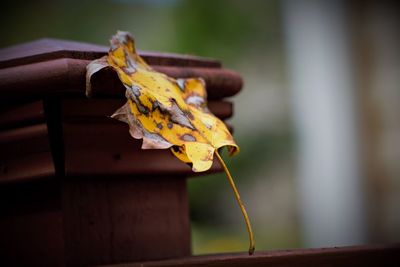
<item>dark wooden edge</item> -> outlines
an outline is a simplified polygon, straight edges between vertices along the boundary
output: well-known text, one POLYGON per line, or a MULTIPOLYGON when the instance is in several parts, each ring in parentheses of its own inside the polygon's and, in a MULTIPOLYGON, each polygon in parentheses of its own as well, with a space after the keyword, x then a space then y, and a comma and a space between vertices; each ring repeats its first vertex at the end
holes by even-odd
MULTIPOLYGON (((62 94, 85 96, 86 68, 90 61, 86 60, 62 58, 48 61, 0 69, 0 95, 15 97, 21 96, 40 97, 46 95, 62 94)), ((175 78, 201 77, 205 79, 209 99, 220 99, 224 97, 232 96, 239 92, 242 86, 243 82, 239 74, 229 70, 216 68, 211 70, 207 68, 158 66, 157 70, 175 78)), ((94 96, 99 95, 103 95, 109 97, 124 97, 125 89, 119 80, 116 73, 110 69, 105 69, 95 74, 92 78, 92 85, 94 96)))
POLYGON ((61 100, 57 97, 45 97, 43 103, 44 103, 45 117, 47 125, 49 136, 49 143, 54 164, 55 174, 58 177, 65 177, 65 152, 63 131, 62 124, 62 113, 61 100))
POLYGON ((1 131, 0 134, 0 144, 4 144, 12 142, 17 142, 24 139, 30 139, 43 136, 47 136, 47 128, 46 124, 42 123, 43 124, 39 124, 20 128, 10 129, 5 131, 1 131))
POLYGON ((400 262, 400 244, 391 244, 389 245, 371 245, 344 247, 301 249, 257 252, 250 257, 247 253, 225 254, 220 254, 188 257, 168 260, 120 264, 108 265, 103 265, 103 267, 155 267, 178 266, 182 267, 187 266, 268 266, 278 267, 289 266, 295 267, 314 266, 350 266, 399 266, 400 262))
POLYGON ((8 107, 4 108, 0 113, 0 130, 15 128, 37 124, 44 122, 44 116, 43 101, 37 100, 25 104, 23 103, 19 105, 15 105, 8 107))
MULTIPOLYGON (((107 53, 109 48, 105 46, 91 44, 87 43, 62 40, 45 38, 34 41, 13 46, 0 49, 0 69, 15 66, 63 58, 90 60, 94 60, 103 56, 107 53)), ((151 65, 175 66, 188 67, 190 66, 195 67, 220 68, 221 64, 220 61, 214 59, 189 55, 184 55, 171 53, 167 53, 144 51, 139 51, 139 54, 151 65)))
POLYGON ((31 154, 47 152, 50 150, 49 146, 48 137, 48 133, 46 123, 36 125, 0 131, 0 161, 3 160, 7 161, 12 160, 19 159, 31 155, 31 154))
POLYGON ((25 156, 17 158, 9 159, 0 162, 0 185, 28 182, 38 180, 42 180, 46 179, 50 177, 54 177, 55 171, 52 157, 50 151, 45 152, 47 151, 33 154, 29 154, 25 156), (5 171, 4 167, 5 165, 7 169, 5 171))
POLYGON ((4 184, 45 178, 54 175, 55 171, 48 141, 48 129, 46 123, 42 123, 29 126, 1 131, 0 132, 0 184, 4 184))

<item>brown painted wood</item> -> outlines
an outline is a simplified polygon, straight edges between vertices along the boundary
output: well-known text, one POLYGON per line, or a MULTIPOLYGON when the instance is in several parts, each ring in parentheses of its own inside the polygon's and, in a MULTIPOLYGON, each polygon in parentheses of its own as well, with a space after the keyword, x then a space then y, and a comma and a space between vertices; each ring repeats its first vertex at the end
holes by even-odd
POLYGON ((33 180, 41 180, 41 179, 53 176, 55 174, 55 170, 51 153, 50 151, 46 152, 31 154, 15 158, 0 159, 0 185, 4 184, 21 182, 25 182, 33 180))
POLYGON ((0 184, 5 183, 30 180, 47 177, 51 176, 55 174, 55 170, 49 143, 49 138, 46 124, 38 124, 36 125, 0 131, 0 184))
POLYGON ((233 103, 229 101, 208 101, 207 105, 209 109, 214 115, 223 120, 230 118, 233 116, 233 103))
MULTIPOLYGON (((47 39, 0 50, 0 260, 8 266, 81 266, 186 257, 190 256, 190 237, 186 177, 193 174, 190 168, 171 155, 168 150, 140 150, 141 141, 130 138, 127 125, 107 117, 124 103, 124 89, 113 71, 108 70, 97 74, 92 84, 98 98, 88 100, 85 95, 85 79, 86 67, 89 62, 104 55, 107 47, 72 42, 47 39)), ((232 103, 220 100, 238 92, 242 84, 241 76, 231 71, 222 69, 219 61, 191 56, 148 52, 140 52, 147 62, 158 70, 175 77, 202 77, 206 80, 210 110, 223 119, 232 117, 232 103)), ((211 171, 221 171, 220 165, 215 163, 211 171)))
POLYGON ((0 114, 0 129, 13 128, 41 123, 45 121, 43 105, 43 101, 33 101, 35 102, 22 103, 11 105, 13 106, 2 107, 0 114))
POLYGON ((0 68, 22 65, 62 58, 66 58, 87 59, 92 60, 100 57, 107 53, 107 47, 93 44, 62 40, 45 38, 4 48, 0 49, 0 68))
MULTIPOLYGON (((0 69, 0 94, 4 96, 13 96, 28 95, 32 97, 39 97, 44 95, 67 94, 85 95, 85 84, 86 66, 91 61, 78 59, 61 58, 57 59, 0 69)), ((154 68, 174 78, 197 77, 201 77, 205 80, 209 99, 219 99, 237 94, 241 89, 243 82, 239 74, 226 69, 212 68, 184 67, 164 66, 157 66, 154 68)), ((100 71, 92 77, 92 82, 93 96, 124 97, 125 89, 119 80, 116 73, 110 69, 105 69, 100 71)))
POLYGON ((163 259, 190 256, 190 234, 186 185, 185 179, 181 177, 162 177, 147 179, 140 177, 95 177, 85 176, 60 180, 52 179, 23 183, 4 185, 0 186, 0 256, 2 263, 8 266, 82 266, 155 259, 163 259))
POLYGON ((63 201, 67 266, 82 266, 153 259, 161 259, 186 256, 190 256, 190 233, 188 213, 188 203, 185 179, 178 177, 163 177, 148 179, 131 177, 126 179, 113 177, 101 179, 91 179, 89 175, 81 178, 68 179, 64 181, 63 201))
MULTIPOLYGON (((61 101, 63 128, 64 156, 65 174, 68 176, 91 175, 98 175, 157 174, 193 175, 191 168, 174 157, 169 150, 142 150, 141 145, 142 141, 133 139, 130 135, 126 124, 118 121, 109 117, 113 112, 125 103, 125 100, 111 99, 94 99, 66 98, 61 101)), ((222 117, 228 117, 232 112, 231 102, 213 102, 210 107, 222 117)), ((221 166, 216 161, 210 172, 221 171, 221 166)))
MULTIPOLYGON (((108 123, 85 122, 63 123, 65 150, 65 174, 68 176, 91 175, 120 175, 137 174, 158 175, 162 174, 179 175, 194 175, 190 167, 180 161, 168 150, 142 150, 141 145, 142 141, 134 139, 129 135, 128 126, 124 123, 110 119, 108 123)), ((210 172, 220 171, 222 167, 215 161, 210 172)))
POLYGON ((73 93, 82 95, 85 87, 85 80, 86 66, 88 61, 76 59, 61 58, 47 61, 23 65, 2 69, 0 69, 0 95, 16 97, 20 96, 43 97, 46 95, 51 96, 51 95, 73 93))
MULTIPOLYGON (((81 42, 70 41, 57 39, 45 38, 26 43, 0 49, 0 68, 15 66, 56 59, 63 58, 94 60, 103 56, 107 53, 109 48, 105 46, 98 45, 81 42)), ((150 65, 161 65, 182 66, 187 67, 192 66, 213 68, 217 68, 221 67, 221 63, 218 60, 196 56, 159 52, 139 51, 139 53, 150 65)))
POLYGON ((50 151, 49 143, 48 139, 47 124, 40 124, 19 128, 5 130, 0 132, 0 146, 1 144, 0 158, 13 158, 27 155, 28 154, 39 153, 47 151, 50 151))
POLYGON ((60 189, 57 180, 45 180, 34 182, 2 185, 0 187, 0 257, 2 266, 64 266, 64 251, 63 228, 60 197, 59 192, 60 189))
POLYGON ((250 256, 246 253, 230 254, 220 254, 204 256, 198 256, 176 259, 160 261, 144 262, 108 265, 103 265, 103 267, 165 267, 169 266, 190 267, 198 267, 202 266, 215 267, 257 267, 261 266, 282 267, 350 267, 359 266, 368 267, 370 266, 379 267, 383 266, 388 267, 396 267, 400 265, 400 244, 395 245, 378 245, 347 247, 324 248, 312 249, 303 249, 263 252, 256 252, 255 255, 250 256))

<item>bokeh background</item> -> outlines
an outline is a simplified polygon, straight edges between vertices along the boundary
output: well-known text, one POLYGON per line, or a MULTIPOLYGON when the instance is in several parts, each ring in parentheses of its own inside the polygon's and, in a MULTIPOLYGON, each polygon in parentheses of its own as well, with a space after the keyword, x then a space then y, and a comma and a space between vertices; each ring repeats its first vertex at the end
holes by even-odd
MULTIPOLYGON (((399 8, 395 1, 261 0, 209 0, 189 1, 179 0, 7 1, 2 0, 0 12, 1 31, 0 47, 47 37, 74 40, 107 45, 109 37, 118 30, 130 31, 135 36, 139 49, 198 55, 220 59, 226 68, 237 70, 243 77, 245 85, 240 94, 231 99, 235 105, 235 114, 230 123, 234 125, 236 141, 241 147, 241 154, 234 158, 227 159, 253 223, 258 250, 330 246, 400 241, 400 31, 399 8)), ((243 251, 247 249, 247 235, 242 217, 223 173, 190 179, 189 184, 193 254, 243 251)))

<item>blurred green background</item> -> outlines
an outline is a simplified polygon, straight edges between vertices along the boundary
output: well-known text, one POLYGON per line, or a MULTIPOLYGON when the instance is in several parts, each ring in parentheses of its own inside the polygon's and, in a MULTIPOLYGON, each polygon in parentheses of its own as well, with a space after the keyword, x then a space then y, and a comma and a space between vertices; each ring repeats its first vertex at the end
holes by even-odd
MULTIPOLYGON (((231 1, 130 0, 66 1, 2 1, 1 16, 2 33, 0 39, 0 46, 2 47, 45 37, 74 40, 107 45, 109 37, 118 30, 129 31, 134 35, 139 49, 199 55, 218 59, 223 62, 224 67, 238 71, 243 77, 245 85, 241 93, 232 99, 235 104, 235 114, 230 123, 234 124, 236 141, 241 147, 241 152, 237 157, 227 160, 252 220, 258 249, 285 248, 300 246, 298 235, 292 184, 292 161, 293 139, 292 130, 289 122, 286 92, 284 88, 282 60, 282 40, 279 4, 278 1, 231 1)), ((224 175, 219 174, 190 179, 188 183, 190 198, 190 209, 192 224, 193 254, 222 252, 245 251, 248 245, 247 234, 242 216, 224 175)))

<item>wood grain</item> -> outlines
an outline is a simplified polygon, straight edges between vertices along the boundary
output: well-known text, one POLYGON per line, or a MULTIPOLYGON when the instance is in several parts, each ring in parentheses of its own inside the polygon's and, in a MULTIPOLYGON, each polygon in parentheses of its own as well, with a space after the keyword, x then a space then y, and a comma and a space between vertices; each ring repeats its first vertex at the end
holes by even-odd
POLYGON ((49 138, 46 124, 45 123, 24 127, 0 131, 0 184, 20 181, 32 180, 51 176, 55 174, 55 170, 49 143, 49 138))
MULTIPOLYGON (((193 175, 191 168, 173 156, 169 150, 142 150, 141 145, 142 141, 134 139, 130 136, 127 124, 110 119, 110 121, 105 123, 93 122, 79 122, 63 123, 64 134, 65 154, 65 174, 68 176, 91 175, 122 175, 135 174, 158 175, 193 175)), ((213 166, 209 172, 221 171, 220 165, 215 161, 213 166)))
POLYGON ((48 179, 39 181, 1 185, 0 190, 0 257, 2 266, 64 266, 64 252, 63 229, 59 183, 54 179, 48 179))
MULTIPOLYGON (((92 60, 102 57, 108 52, 109 47, 82 42, 47 38, 37 40, 0 49, 0 68, 8 67, 32 63, 41 61, 45 61, 62 58, 70 58, 92 60)), ((190 55, 185 55, 161 52, 139 51, 139 53, 150 65, 168 65, 188 67, 193 66, 215 68, 221 67, 221 64, 218 60, 190 55)))
MULTIPOLYGON (((62 58, 46 61, 16 66, 0 69, 0 94, 6 96, 23 96, 39 97, 45 95, 54 95, 56 94, 85 96, 85 84, 86 66, 91 61, 79 59, 62 58)), ((202 77, 205 81, 209 99, 219 99, 237 94, 241 89, 243 82, 239 74, 230 70, 214 68, 160 66, 155 68, 173 78, 188 77, 202 77)), ((110 69, 104 69, 95 74, 92 79, 93 96, 105 96, 124 97, 125 88, 119 80, 116 73, 110 69)))
POLYGON ((124 264, 106 265, 109 267, 165 267, 169 266, 190 267, 198 267, 202 266, 215 267, 257 267, 261 266, 282 267, 352 267, 356 266, 371 267, 379 267, 383 266, 388 267, 394 267, 399 266, 400 260, 400 244, 394 245, 377 245, 350 247, 320 248, 316 249, 303 249, 262 252, 256 252, 254 256, 250 256, 246 253, 230 254, 220 254, 204 256, 197 256, 170 260, 160 261, 129 263, 124 264))
POLYGON ((39 124, 20 128, 11 129, 0 131, 0 146, 1 144, 0 158, 12 158, 34 153, 38 153, 50 150, 48 138, 47 124, 43 123, 39 124))
POLYGON ((148 179, 131 177, 127 179, 113 177, 101 179, 92 179, 88 176, 64 181, 63 199, 66 246, 66 261, 68 266, 80 266, 135 261, 150 259, 161 259, 178 257, 190 255, 190 234, 188 212, 188 203, 185 179, 178 177, 163 177, 148 179))
POLYGON ((45 122, 43 105, 43 101, 39 100, 40 101, 36 101, 25 103, 21 101, 17 104, 14 103, 12 106, 5 107, 2 105, 0 109, 1 110, 0 115, 0 130, 6 129, 32 125, 41 123, 45 122))
MULTIPOLYGON (((107 117, 124 103, 124 88, 113 71, 107 70, 97 73, 93 80, 96 98, 88 100, 85 95, 85 81, 86 67, 89 62, 106 54, 107 47, 61 40, 44 39, 0 50, 0 259, 4 266, 82 266, 190 257, 190 232, 186 177, 193 174, 190 167, 182 163, 167 150, 141 150, 141 141, 130 137, 127 125, 107 117)), ((173 77, 203 77, 206 81, 210 110, 223 120, 232 116, 232 103, 221 99, 238 93, 243 83, 240 74, 221 68, 221 63, 217 60, 184 55, 152 52, 140 52, 146 61, 156 69, 173 77)), ((220 164, 214 164, 211 171, 221 171, 220 164)))
POLYGON ((0 185, 11 183, 18 183, 41 179, 53 176, 55 174, 55 170, 51 153, 50 151, 42 152, 43 153, 27 154, 27 155, 15 158, 0 159, 0 185))

